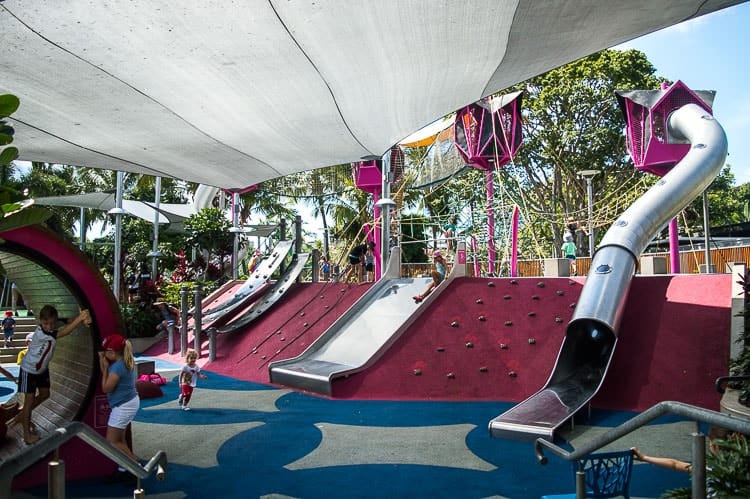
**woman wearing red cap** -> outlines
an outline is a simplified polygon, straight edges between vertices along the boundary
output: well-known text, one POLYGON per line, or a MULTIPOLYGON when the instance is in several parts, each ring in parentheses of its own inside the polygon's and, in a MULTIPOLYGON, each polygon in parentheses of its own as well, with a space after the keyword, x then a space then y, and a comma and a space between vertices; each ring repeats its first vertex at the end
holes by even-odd
POLYGON ((102 389, 107 395, 111 411, 107 425, 106 440, 137 462, 137 458, 126 443, 126 429, 133 420, 140 406, 140 401, 136 389, 136 377, 135 363, 131 343, 118 333, 105 337, 101 344, 104 351, 99 352, 100 364, 102 375, 102 389))

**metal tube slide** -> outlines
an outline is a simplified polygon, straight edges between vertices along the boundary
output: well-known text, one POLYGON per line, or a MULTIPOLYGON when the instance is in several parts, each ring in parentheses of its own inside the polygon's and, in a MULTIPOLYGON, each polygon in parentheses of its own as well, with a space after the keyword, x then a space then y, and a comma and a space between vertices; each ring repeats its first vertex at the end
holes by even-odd
POLYGON ((723 130, 710 114, 695 104, 688 104, 671 114, 668 123, 670 135, 680 141, 687 140, 692 146, 687 155, 616 220, 606 234, 593 258, 591 267, 551 375, 545 386, 538 392, 489 423, 490 434, 495 437, 527 440, 538 438, 553 439, 555 430, 573 415, 596 394, 604 379, 617 341, 617 335, 631 280, 636 268, 638 257, 652 238, 678 213, 710 185, 723 166, 727 151, 727 141, 723 130))

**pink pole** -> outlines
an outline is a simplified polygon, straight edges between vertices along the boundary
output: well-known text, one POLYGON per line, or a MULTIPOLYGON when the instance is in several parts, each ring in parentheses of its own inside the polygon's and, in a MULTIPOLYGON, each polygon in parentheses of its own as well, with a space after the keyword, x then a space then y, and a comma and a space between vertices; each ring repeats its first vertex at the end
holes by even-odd
POLYGON ((479 277, 479 265, 477 255, 477 244, 476 237, 472 235, 471 239, 472 249, 473 254, 474 274, 475 277, 479 277))
POLYGON ((677 218, 673 218, 669 224, 669 233, 670 255, 671 273, 676 274, 680 274, 679 246, 677 218))
POLYGON ((511 250, 510 273, 510 277, 517 277, 518 273, 518 237, 519 215, 519 210, 518 206, 515 206, 513 211, 512 218, 511 250))
POLYGON ((495 233, 494 230, 494 210, 493 206, 494 194, 493 173, 493 169, 486 169, 486 198, 487 212, 488 256, 488 271, 490 275, 494 275, 495 271, 495 266, 496 254, 494 240, 495 233))

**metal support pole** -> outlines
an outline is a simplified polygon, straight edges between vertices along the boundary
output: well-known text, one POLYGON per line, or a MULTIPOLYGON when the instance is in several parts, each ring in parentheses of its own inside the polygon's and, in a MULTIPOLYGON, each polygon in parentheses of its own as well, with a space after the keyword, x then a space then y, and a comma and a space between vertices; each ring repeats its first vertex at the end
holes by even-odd
POLYGON ((232 206, 233 224, 232 231, 234 236, 233 241, 232 264, 232 280, 238 280, 238 275, 239 261, 238 263, 240 229, 239 228, 239 206, 238 208, 239 195, 236 191, 232 195, 232 206))
POLYGON ((199 359, 201 355, 201 333, 202 305, 203 291, 200 283, 196 282, 193 292, 194 296, 194 311, 193 315, 194 327, 194 347, 199 359))
POLYGON ((114 215, 115 219, 115 237, 113 275, 113 290, 115 298, 120 301, 121 262, 122 228, 122 217, 126 212, 122 207, 123 186, 124 172, 118 170, 116 184, 116 207, 108 212, 110 215, 114 215))
POLYGON ((316 283, 320 281, 320 251, 316 249, 313 249, 311 254, 312 258, 312 283, 316 283))
POLYGON ((209 361, 212 362, 216 359, 216 341, 217 331, 215 327, 208 328, 209 344, 209 361))
MULTIPOLYGON (((390 160, 390 150, 382 157, 382 182, 381 191, 382 195, 379 201, 381 205, 381 210, 382 226, 380 242, 380 265, 381 273, 387 269, 390 253, 390 242, 391 236, 390 232, 391 220, 391 208, 396 205, 390 198, 390 173, 391 169, 390 160)), ((375 275, 376 281, 381 276, 375 275)))
POLYGON ((153 236, 152 251, 148 254, 152 259, 152 267, 151 274, 154 282, 158 282, 158 258, 162 256, 162 255, 158 248, 159 240, 160 199, 161 197, 161 177, 156 177, 155 182, 155 188, 154 203, 155 207, 154 211, 153 232, 153 236))
POLYGON ((594 238, 593 215, 593 192, 592 181, 591 177, 586 177, 587 188, 588 206, 588 219, 589 241, 589 255, 593 257, 594 251, 594 238))
POLYGON ((48 497, 51 499, 65 499, 65 469, 64 460, 56 459, 49 462, 48 467, 48 497))
MULTIPOLYGON (((286 241, 286 230, 287 226, 286 219, 281 218, 279 226, 280 234, 280 241, 286 241)), ((282 258, 281 263, 278 268, 279 268, 279 275, 283 275, 285 271, 285 264, 282 258)))
POLYGON ((705 460, 706 456, 705 451, 705 435, 701 432, 694 432, 692 435, 692 456, 693 460, 691 469, 692 495, 692 499, 705 499, 706 495, 706 471, 705 460))
POLYGON ((586 499, 586 493, 585 472, 580 469, 576 471, 575 482, 576 480, 576 499, 586 499))
POLYGON ((86 218, 85 208, 81 206, 79 214, 79 248, 81 251, 85 251, 87 233, 86 228, 87 223, 86 218))
POLYGON ((583 170, 578 172, 578 175, 584 177, 587 188, 588 220, 589 255, 589 256, 593 257, 594 253, 595 231, 593 221, 593 188, 592 181, 593 177, 599 174, 600 170, 583 170))
POLYGON ((302 219, 300 215, 296 215, 294 223, 295 245, 295 254, 298 254, 302 252, 302 219))
POLYGON ((707 193, 707 189, 705 189, 702 194, 703 207, 704 237, 704 256, 706 267, 705 273, 708 274, 712 273, 711 267, 710 244, 710 236, 709 213, 709 205, 707 193))
POLYGON ((189 297, 188 299, 189 291, 187 287, 183 285, 180 289, 180 296, 181 324, 180 329, 181 357, 185 358, 188 340, 187 327, 188 319, 189 297))
POLYGON ((175 327, 172 325, 168 325, 165 330, 168 336, 168 354, 172 355, 174 352, 174 333, 175 327))

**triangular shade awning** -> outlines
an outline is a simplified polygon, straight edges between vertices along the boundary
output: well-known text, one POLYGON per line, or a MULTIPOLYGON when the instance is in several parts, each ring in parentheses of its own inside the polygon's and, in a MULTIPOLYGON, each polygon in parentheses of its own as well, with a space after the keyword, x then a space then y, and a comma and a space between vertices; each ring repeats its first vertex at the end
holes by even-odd
POLYGON ((227 189, 240 189, 283 175, 384 154, 389 148, 418 129, 464 106, 543 72, 658 29, 737 4, 741 0, 557 0, 490 0, 427 2, 333 0, 316 2, 277 0, 233 2, 209 0, 199 2, 8 0, 0 2, 2 36, 0 92, 18 95, 22 104, 12 118, 20 159, 167 176, 227 189))
MULTIPOLYGON (((35 198, 34 202, 38 205, 84 208, 96 210, 108 211, 116 207, 115 194, 110 192, 95 192, 84 194, 35 198)), ((158 224, 171 224, 180 223, 196 211, 195 205, 190 204, 160 204, 158 224)), ((155 218, 155 205, 146 202, 131 200, 123 200, 122 206, 129 214, 148 221, 153 222, 155 218)))

